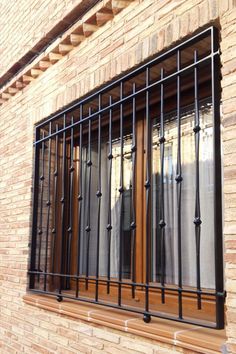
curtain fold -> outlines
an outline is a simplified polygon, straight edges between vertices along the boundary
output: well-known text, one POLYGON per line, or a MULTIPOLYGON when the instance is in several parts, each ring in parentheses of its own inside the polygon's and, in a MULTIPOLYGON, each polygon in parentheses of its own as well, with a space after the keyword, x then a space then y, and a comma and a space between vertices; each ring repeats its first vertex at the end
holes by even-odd
MULTIPOLYGON (((108 145, 104 139, 101 149, 101 189, 102 193, 100 215, 100 223, 99 262, 99 276, 108 276, 108 260, 110 257, 110 277, 118 278, 119 262, 120 238, 120 227, 121 199, 119 190, 120 184, 120 141, 113 141, 113 153, 111 179, 111 221, 112 229, 109 241, 107 230, 109 207, 108 199, 109 197, 109 176, 108 145), (110 255, 109 252, 109 243, 110 241, 110 255)), ((81 273, 85 274, 86 270, 87 256, 89 257, 89 275, 94 276, 96 272, 97 240, 97 229, 98 203, 96 195, 98 180, 98 162, 97 144, 91 144, 91 161, 93 162, 91 167, 87 167, 88 153, 88 146, 83 147, 83 163, 82 176, 85 199, 82 205, 82 215, 80 227, 81 232, 80 257, 80 265, 81 273), (85 231, 87 224, 89 209, 90 202, 90 224, 91 230, 89 234, 85 231), (89 187, 89 168, 91 168, 91 183, 89 187), (89 198, 89 189, 90 187, 90 201, 89 198)), ((123 250, 123 277, 129 277, 130 271, 130 260, 127 267, 127 258, 124 260, 124 255, 130 247, 130 203, 131 195, 130 191, 131 185, 132 166, 130 156, 131 142, 130 138, 124 138, 124 157, 123 161, 124 177, 123 212, 122 211, 123 225, 123 242, 126 246, 123 250)), ((131 258, 130 253, 126 257, 131 258)))
MULTIPOLYGON (((165 137, 166 139, 164 151, 164 203, 165 223, 166 223, 164 240, 165 246, 164 255, 162 254, 161 243, 161 232, 158 224, 160 220, 160 210, 161 204, 160 200, 161 168, 159 138, 159 125, 157 119, 153 125, 153 172, 152 195, 153 226, 152 233, 152 274, 153 281, 160 281, 161 277, 161 257, 164 256, 165 264, 165 282, 169 284, 178 284, 178 242, 177 219, 177 184, 175 180, 176 175, 177 153, 177 129, 175 116, 171 120, 165 122, 165 137)), ((181 239, 182 243, 181 252, 183 285, 195 287, 197 283, 196 274, 196 246, 194 218, 195 213, 196 183, 195 137, 193 130, 194 124, 194 111, 183 114, 181 118, 181 152, 182 174, 183 179, 182 183, 181 202, 181 239)), ((201 286, 204 288, 214 288, 215 279, 214 272, 214 227, 213 154, 213 139, 212 116, 210 108, 204 108, 200 110, 200 124, 201 128, 200 135, 199 167, 200 191, 201 227, 200 246, 201 286)))

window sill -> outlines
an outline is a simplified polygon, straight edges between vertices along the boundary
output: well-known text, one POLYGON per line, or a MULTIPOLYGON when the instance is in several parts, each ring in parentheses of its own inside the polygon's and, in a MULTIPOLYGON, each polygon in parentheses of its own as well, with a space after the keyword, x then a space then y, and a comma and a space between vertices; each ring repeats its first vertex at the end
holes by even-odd
POLYGON ((92 304, 84 304, 66 299, 59 303, 55 298, 43 295, 28 294, 23 297, 24 302, 29 305, 75 318, 115 329, 162 342, 202 353, 211 354, 222 353, 222 347, 226 341, 225 330, 217 330, 204 328, 196 325, 190 325, 172 321, 155 318, 148 324, 144 323, 141 315, 135 314, 120 310, 112 310, 112 317, 111 310, 92 304))

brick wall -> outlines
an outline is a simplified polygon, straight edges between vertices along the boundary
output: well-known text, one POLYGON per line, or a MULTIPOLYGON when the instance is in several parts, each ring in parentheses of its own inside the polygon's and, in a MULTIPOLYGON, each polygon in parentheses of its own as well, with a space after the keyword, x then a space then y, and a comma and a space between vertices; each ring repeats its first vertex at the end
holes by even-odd
MULTIPOLYGON (((132 352, 169 353, 183 350, 149 340, 74 320, 24 304, 22 297, 26 293, 29 250, 31 214, 33 151, 32 145, 34 124, 65 105, 80 97, 170 45, 174 42, 213 22, 222 27, 222 79, 223 119, 224 189, 225 248, 227 303, 227 321, 228 351, 236 352, 235 328, 236 316, 236 267, 235 242, 236 230, 235 226, 236 212, 236 168, 235 164, 236 138, 236 115, 234 111, 236 91, 235 57, 236 49, 235 22, 236 12, 234 0, 178 0, 135 0, 111 21, 101 28, 22 91, 18 93, 0 108, 0 241, 0 353, 76 353, 80 352, 97 353, 101 352, 116 353, 132 352)), ((24 6, 31 4, 32 22, 26 23, 24 15, 20 22, 32 28, 31 32, 17 41, 16 36, 12 38, 12 45, 5 48, 1 53, 2 73, 15 62, 25 49, 33 45, 34 38, 33 34, 38 26, 37 36, 42 36, 47 25, 52 26, 62 18, 65 10, 55 8, 55 2, 50 1, 53 10, 50 12, 51 22, 47 23, 46 9, 49 2, 45 1, 27 1, 24 6)), ((9 10, 13 21, 6 25, 7 30, 1 39, 3 44, 11 34, 17 4, 9 10)), ((68 10, 80 2, 79 1, 63 2, 68 10)))
POLYGON ((236 352, 236 236, 236 148, 236 113, 235 109, 236 105, 236 44, 235 46, 236 34, 235 20, 236 18, 236 10, 235 6, 224 4, 221 21, 222 31, 221 29, 222 42, 221 47, 222 53, 221 57, 222 63, 222 89, 223 115, 222 119, 223 131, 222 137, 223 141, 224 183, 224 218, 225 222, 224 233, 225 257, 225 275, 227 295, 227 331, 229 346, 232 352, 236 352))
POLYGON ((23 59, 24 56, 34 56, 44 44, 51 40, 55 34, 60 32, 63 28, 68 26, 74 17, 68 15, 76 6, 78 9, 78 15, 84 11, 94 1, 76 0, 59 1, 57 0, 27 0, 12 2, 13 1, 2 0, 0 4, 0 30, 1 34, 0 39, 0 84, 1 82, 1 77, 10 69, 12 65, 19 61, 18 70, 20 65, 24 64, 27 58, 23 59))

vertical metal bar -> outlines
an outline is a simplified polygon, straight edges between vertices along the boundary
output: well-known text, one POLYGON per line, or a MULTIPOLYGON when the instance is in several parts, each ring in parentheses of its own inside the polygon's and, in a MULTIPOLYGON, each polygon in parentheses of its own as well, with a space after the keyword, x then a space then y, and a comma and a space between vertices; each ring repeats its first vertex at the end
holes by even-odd
MULTIPOLYGON (((108 250, 108 255, 107 272, 107 276, 108 280, 107 285, 107 292, 109 295, 110 291, 110 263, 111 239, 111 232, 112 228, 111 219, 111 189, 112 169, 112 161, 113 157, 112 152, 112 108, 110 108, 109 113, 109 152, 107 157, 109 161, 108 171, 108 213, 107 230, 108 250)), ((112 96, 110 96, 109 99, 109 104, 111 107, 112 103, 112 96)))
MULTIPOLYGON (((160 217, 159 226, 161 230, 161 284, 163 288, 162 289, 161 294, 162 302, 164 305, 165 301, 165 293, 164 289, 165 283, 165 228, 166 224, 165 219, 165 206, 164 183, 164 160, 165 144, 164 146, 165 141, 164 118, 164 86, 162 82, 160 89, 161 102, 160 113, 160 136, 159 140, 160 146, 160 162, 161 164, 160 173, 160 217)), ((165 78, 164 77, 164 71, 162 67, 161 69, 161 79, 165 78)))
MULTIPOLYGON (((49 228, 50 220, 51 200, 51 194, 50 196, 51 190, 51 138, 49 138, 48 147, 48 187, 47 185, 48 192, 48 196, 46 204, 47 208, 47 217, 46 232, 46 236, 45 255, 45 261, 44 274, 45 272, 44 279, 44 291, 46 291, 47 278, 47 274, 48 254, 48 248, 49 228)), ((50 121, 49 126, 49 136, 51 136, 52 126, 51 128, 52 123, 50 121)))
MULTIPOLYGON (((178 248, 178 301, 179 313, 179 317, 181 320, 183 315, 182 312, 182 261, 181 228, 181 204, 182 184, 182 180, 183 180, 182 176, 181 155, 181 111, 180 113, 181 108, 180 104, 181 90, 180 76, 178 73, 177 78, 177 132, 178 136, 177 149, 177 157, 176 178, 175 178, 177 185, 177 226, 178 248)), ((177 69, 179 72, 181 65, 181 58, 180 49, 177 52, 177 69)))
POLYGON ((78 205, 78 230, 77 251, 77 269, 76 290, 76 297, 78 297, 79 291, 79 282, 78 277, 80 273, 80 252, 81 232, 82 211, 83 193, 83 155, 82 151, 83 145, 83 122, 82 124, 83 116, 83 106, 81 103, 80 108, 80 121, 79 142, 79 184, 78 205))
MULTIPOLYGON (((66 132, 64 129, 63 133, 63 140, 62 145, 63 143, 62 154, 62 167, 61 174, 62 172, 61 185, 61 201, 60 199, 61 205, 61 255, 60 262, 61 260, 60 267, 60 274, 63 274, 64 264, 65 259, 64 258, 65 237, 65 204, 66 198, 65 194, 66 184, 66 132)), ((60 282, 59 293, 60 295, 63 287, 63 281, 64 281, 63 277, 60 277, 60 282)), ((64 114, 63 119, 63 125, 65 129, 66 126, 66 117, 64 114)))
MULTIPOLYGON (((35 271, 36 269, 36 258, 37 238, 37 233, 38 211, 38 202, 39 180, 39 165, 40 159, 39 161, 40 153, 40 145, 36 143, 35 147, 34 166, 34 172, 33 205, 33 214, 32 227, 31 248, 30 270, 31 271, 35 271)), ((30 274, 29 287, 30 289, 34 289, 35 285, 35 274, 30 274)), ((36 127, 35 132, 35 141, 37 142, 40 138, 40 129, 36 127)))
MULTIPOLYGON (((150 322, 149 307, 149 290, 150 268, 150 225, 151 207, 150 202, 151 204, 151 144, 152 146, 151 137, 151 129, 150 110, 149 106, 150 102, 150 95, 148 87, 146 90, 146 105, 145 110, 146 108, 146 179, 145 183, 146 195, 146 244, 145 266, 146 268, 145 285, 145 305, 144 322, 150 322)), ((149 85, 150 75, 150 69, 147 65, 146 72, 146 87, 150 86, 149 85)))
MULTIPOLYGON (((96 281, 95 298, 96 303, 98 300, 98 287, 99 267, 99 257, 100 237, 100 219, 101 199, 102 195, 101 186, 101 114, 99 114, 98 119, 98 186, 96 195, 98 199, 98 204, 97 225, 97 242, 96 263, 96 281)), ((101 109, 101 100, 102 98, 100 93, 98 97, 99 103, 99 112, 101 109)))
MULTIPOLYGON (((215 277, 216 293, 220 294, 222 295, 224 290, 223 271, 223 256, 222 233, 222 192, 221 169, 221 150, 220 127, 220 74, 220 59, 219 54, 213 56, 213 53, 217 52, 219 48, 219 35, 218 31, 215 27, 211 27, 211 51, 212 57, 211 61, 212 89, 212 105, 213 123, 214 145, 213 149, 214 155, 214 212, 215 234, 215 277)), ((224 327, 224 296, 217 296, 216 299, 216 325, 219 329, 224 327)))
MULTIPOLYGON (((195 229, 196 254, 196 270, 197 288, 198 292, 197 296, 198 300, 198 309, 201 309, 201 296, 200 292, 201 290, 200 267, 200 247, 201 225, 202 221, 201 220, 200 197, 200 191, 199 168, 199 158, 200 136, 200 132, 201 128, 200 126, 199 111, 198 88, 198 69, 197 64, 194 68, 194 91, 195 113, 195 125, 193 129, 195 136, 195 164, 196 172, 195 181, 196 185, 195 190, 195 215, 194 219, 195 229)), ((198 59, 198 55, 196 49, 194 52, 194 62, 196 63, 198 59)))
MULTIPOLYGON (((57 214, 58 208, 58 180, 59 160, 58 154, 59 150, 59 148, 58 133, 55 138, 55 153, 54 174, 54 188, 53 193, 54 191, 53 200, 54 214, 53 219, 52 238, 53 236, 52 245, 52 273, 54 273, 55 269, 55 259, 56 245, 56 241, 58 229, 58 218, 57 214)), ((58 124, 56 124, 56 134, 58 131, 58 124)), ((52 277, 52 283, 54 283, 54 277, 52 277)))
MULTIPOLYGON (((88 189, 87 199, 88 203, 87 214, 87 224, 85 230, 87 234, 86 245, 86 290, 88 290, 88 284, 89 266, 89 262, 90 254, 89 250, 90 246, 90 237, 91 227, 90 223, 91 205, 91 170, 92 166, 91 155, 91 119, 89 119, 88 126, 88 155, 87 166, 89 170, 88 171, 88 186, 87 191, 88 189)), ((89 116, 91 116, 91 109, 89 106, 89 116)))
MULTIPOLYGON (((45 171, 45 163, 44 159, 45 151, 45 143, 46 142, 42 141, 41 149, 42 161, 42 172, 40 178, 40 202, 39 221, 39 225, 38 232, 39 242, 38 261, 38 267, 37 265, 38 272, 39 272, 43 271, 40 269, 41 265, 41 250, 42 246, 43 224, 43 207, 44 187, 44 183, 45 175, 44 177, 45 171)), ((44 138, 45 136, 44 130, 41 137, 44 138)), ((38 276, 38 282, 40 278, 40 277, 39 273, 38 276)))
MULTIPOLYGON (((72 236, 73 228, 72 230, 73 224, 73 205, 74 177, 74 129, 73 127, 74 119, 72 115, 71 121, 70 138, 70 165, 69 169, 70 177, 69 198, 69 223, 67 231, 68 232, 67 253, 67 255, 66 274, 70 275, 71 261, 71 250, 72 236)), ((69 289, 70 287, 70 277, 66 278, 66 288, 69 289)))
MULTIPOLYGON (((131 150, 132 156, 132 185, 131 208, 131 226, 130 224, 131 232, 131 275, 132 283, 136 282, 136 268, 135 270, 136 264, 136 211, 136 207, 135 203, 136 191, 136 152, 137 148, 136 143, 136 96, 133 96, 132 105, 132 146, 131 150)), ((132 286, 132 298, 135 298, 135 286, 132 286)), ((137 84, 133 83, 133 94, 135 94, 136 90, 136 85, 137 84)))
MULTIPOLYGON (((121 103, 120 106, 120 185, 119 189, 120 195, 120 227, 119 248, 119 271, 118 278, 119 282, 118 287, 118 306, 121 306, 121 293, 122 269, 123 269, 122 265, 123 259, 122 255, 123 249, 123 198, 124 186, 123 165, 123 103, 121 103)), ((121 80, 120 87, 120 100, 122 100, 123 96, 123 83, 121 80)))

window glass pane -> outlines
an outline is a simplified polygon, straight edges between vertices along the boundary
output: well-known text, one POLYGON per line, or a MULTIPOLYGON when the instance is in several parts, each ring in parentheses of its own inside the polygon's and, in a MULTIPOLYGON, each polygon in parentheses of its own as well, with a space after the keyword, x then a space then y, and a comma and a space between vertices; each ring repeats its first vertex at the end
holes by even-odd
MULTIPOLYGON (((161 159, 159 139, 160 135, 160 125, 158 119, 153 120, 153 149, 152 163, 153 165, 152 188, 152 217, 153 221, 152 226, 152 281, 161 282, 162 271, 164 275, 165 283, 174 284, 178 285, 178 246, 177 223, 177 195, 175 176, 176 178, 177 150, 177 124, 175 115, 174 115, 166 117, 165 126, 165 135, 163 173, 163 187, 164 199, 162 203, 161 198, 161 159), (161 208, 164 208, 165 222, 166 223, 162 245, 160 221, 161 208)), ((213 139, 212 116, 211 107, 203 106, 200 111, 200 125, 199 170, 201 223, 200 248, 200 263, 201 287, 206 288, 214 288, 214 202, 213 195, 214 191, 213 184, 213 139)), ((193 130, 194 126, 194 112, 190 111, 182 114, 181 125, 181 152, 182 174, 183 179, 182 183, 181 200, 181 227, 182 245, 181 249, 183 285, 188 286, 196 286, 197 282, 196 273, 196 243, 194 219, 195 215, 196 187, 195 134, 193 130)))
MULTIPOLYGON (((108 276, 108 260, 110 257, 110 276, 117 278, 119 270, 119 261, 120 237, 122 237, 122 278, 130 278, 131 272, 131 235, 130 226, 131 220, 132 160, 131 151, 132 135, 125 135, 123 141, 123 159, 124 181, 123 206, 121 212, 121 195, 119 191, 120 185, 121 151, 120 142, 120 138, 117 138, 112 141, 112 150, 111 187, 111 224, 112 226, 110 244, 110 255, 109 252, 109 239, 107 229, 108 221, 109 205, 108 201, 109 195, 109 177, 110 179, 109 161, 107 157, 109 153, 109 148, 107 139, 103 138, 101 149, 101 187, 102 193, 100 219, 100 236, 99 259, 99 276, 108 276), (119 228, 122 223, 122 234, 119 228)), ((95 276, 96 272, 97 229, 98 202, 96 196, 98 177, 98 168, 97 163, 98 159, 97 148, 97 141, 91 145, 91 159, 93 162, 91 169, 90 200, 90 213, 91 217, 90 222, 91 230, 89 236, 85 231, 88 214, 89 200, 89 172, 87 164, 88 158, 88 146, 84 146, 83 151, 83 167, 82 176, 86 199, 83 206, 81 225, 81 240, 80 267, 82 275, 86 273, 86 265, 88 261, 89 275, 95 276), (88 243, 88 235, 90 239, 88 243)))

